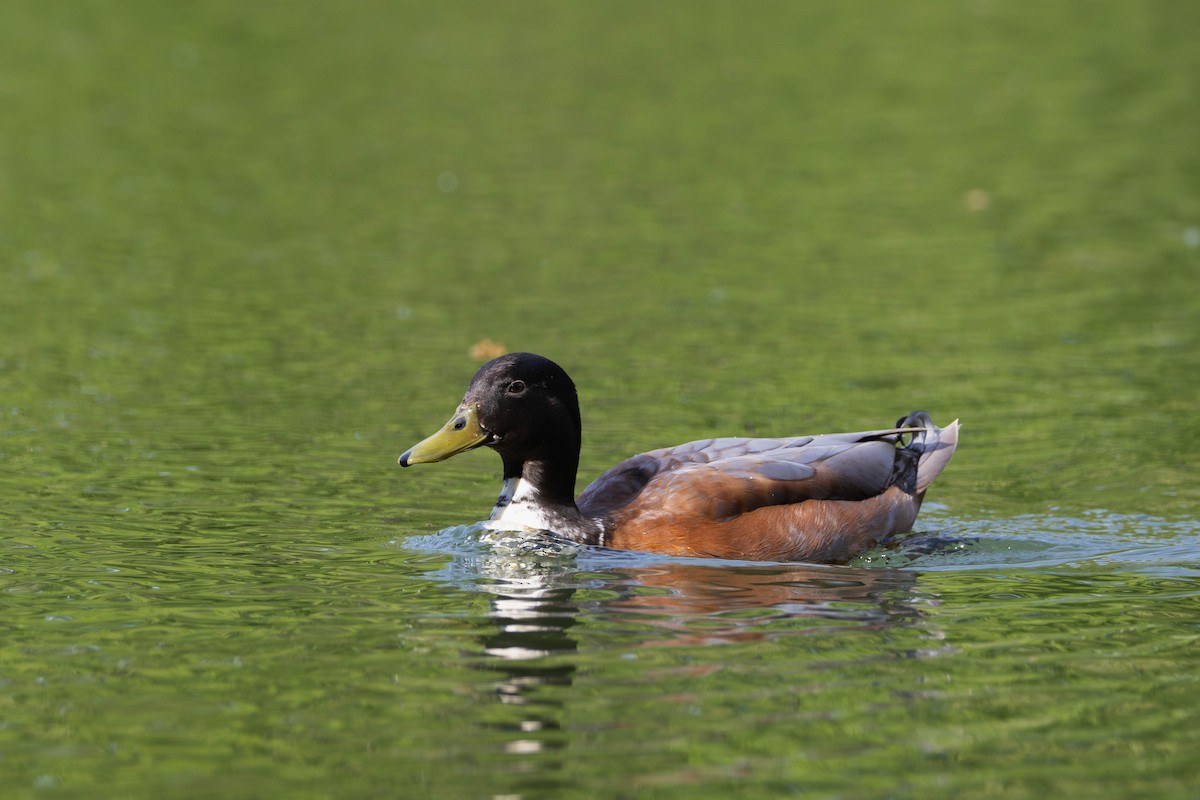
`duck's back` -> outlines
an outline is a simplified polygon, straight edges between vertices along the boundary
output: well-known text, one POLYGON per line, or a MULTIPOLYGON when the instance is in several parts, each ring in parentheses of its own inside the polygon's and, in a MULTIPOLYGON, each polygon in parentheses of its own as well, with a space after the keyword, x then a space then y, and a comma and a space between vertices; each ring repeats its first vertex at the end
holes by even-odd
POLYGON ((578 497, 577 504, 584 515, 603 520, 605 546, 686 556, 713 556, 733 559, 842 562, 888 537, 912 527, 925 489, 945 465, 957 444, 957 423, 938 429, 922 411, 903 419, 900 427, 867 432, 772 439, 725 438, 699 441, 637 455, 607 470, 578 497), (897 445, 903 435, 913 434, 913 441, 903 448, 897 445))

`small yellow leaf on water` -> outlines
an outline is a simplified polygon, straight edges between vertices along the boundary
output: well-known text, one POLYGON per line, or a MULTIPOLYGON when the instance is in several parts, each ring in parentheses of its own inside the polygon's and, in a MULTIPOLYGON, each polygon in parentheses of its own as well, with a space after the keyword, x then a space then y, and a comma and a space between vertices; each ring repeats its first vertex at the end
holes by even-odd
POLYGON ((472 345, 469 352, 471 358, 478 361, 487 361, 509 352, 504 344, 485 338, 472 345))
POLYGON ((982 189, 969 189, 964 195, 963 202, 966 209, 972 212, 980 212, 986 210, 990 204, 990 196, 988 192, 982 189))

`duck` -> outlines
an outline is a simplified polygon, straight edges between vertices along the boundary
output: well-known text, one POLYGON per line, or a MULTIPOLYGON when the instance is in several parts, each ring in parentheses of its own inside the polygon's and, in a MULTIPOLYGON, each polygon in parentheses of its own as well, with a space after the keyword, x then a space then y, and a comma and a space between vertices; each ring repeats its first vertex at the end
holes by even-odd
POLYGON ((486 525, 492 529, 548 531, 578 544, 675 556, 776 562, 843 563, 913 527, 927 489, 946 467, 958 445, 959 421, 941 429, 924 410, 900 418, 895 426, 871 431, 768 438, 713 437, 635 455, 606 470, 577 496, 574 492, 582 442, 582 422, 576 386, 561 366, 541 355, 519 352, 498 356, 480 367, 448 423, 398 457, 401 467, 437 462, 483 446, 498 452, 503 464, 503 486, 486 525))

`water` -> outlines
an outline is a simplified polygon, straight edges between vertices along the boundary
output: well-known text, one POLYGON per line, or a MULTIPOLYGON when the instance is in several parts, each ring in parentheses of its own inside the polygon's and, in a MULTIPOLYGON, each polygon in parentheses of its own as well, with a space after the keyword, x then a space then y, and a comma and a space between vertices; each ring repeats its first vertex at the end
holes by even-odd
POLYGON ((0 668, 0 784, 10 797, 891 797, 1200 797, 1200 576, 1197 396, 1200 350, 1197 12, 1191 3, 1070 3, 1032 10, 988 3, 828 6, 560 5, 277 4, 81 2, 62 7, 15 0, 0 27, 0 668), (781 435, 876 428, 917 407, 964 424, 961 450, 932 490, 913 537, 842 567, 687 560, 497 538, 478 528, 499 489, 499 462, 486 451, 401 473, 395 457, 446 420, 478 363, 470 351, 484 339, 554 357, 579 383, 585 424, 581 480, 636 452, 712 435, 781 435))

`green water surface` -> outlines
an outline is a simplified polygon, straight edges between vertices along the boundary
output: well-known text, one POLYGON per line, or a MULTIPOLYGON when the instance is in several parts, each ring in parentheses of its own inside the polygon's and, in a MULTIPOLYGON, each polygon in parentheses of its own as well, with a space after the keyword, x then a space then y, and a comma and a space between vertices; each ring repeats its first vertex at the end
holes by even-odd
POLYGON ((6 797, 772 798, 777 797, 1200 797, 1200 125, 1200 6, 1189 2, 638 3, 150 2, 7 0, 0 14, 0 794, 6 797), (841 567, 676 560, 596 549, 550 552, 488 537, 478 526, 497 493, 500 461, 487 451, 401 472, 395 457, 446 420, 478 363, 471 346, 486 339, 555 358, 579 384, 585 425, 580 484, 631 453, 713 435, 783 435, 878 428, 917 407, 963 423, 962 447, 935 487, 910 542, 841 567))

